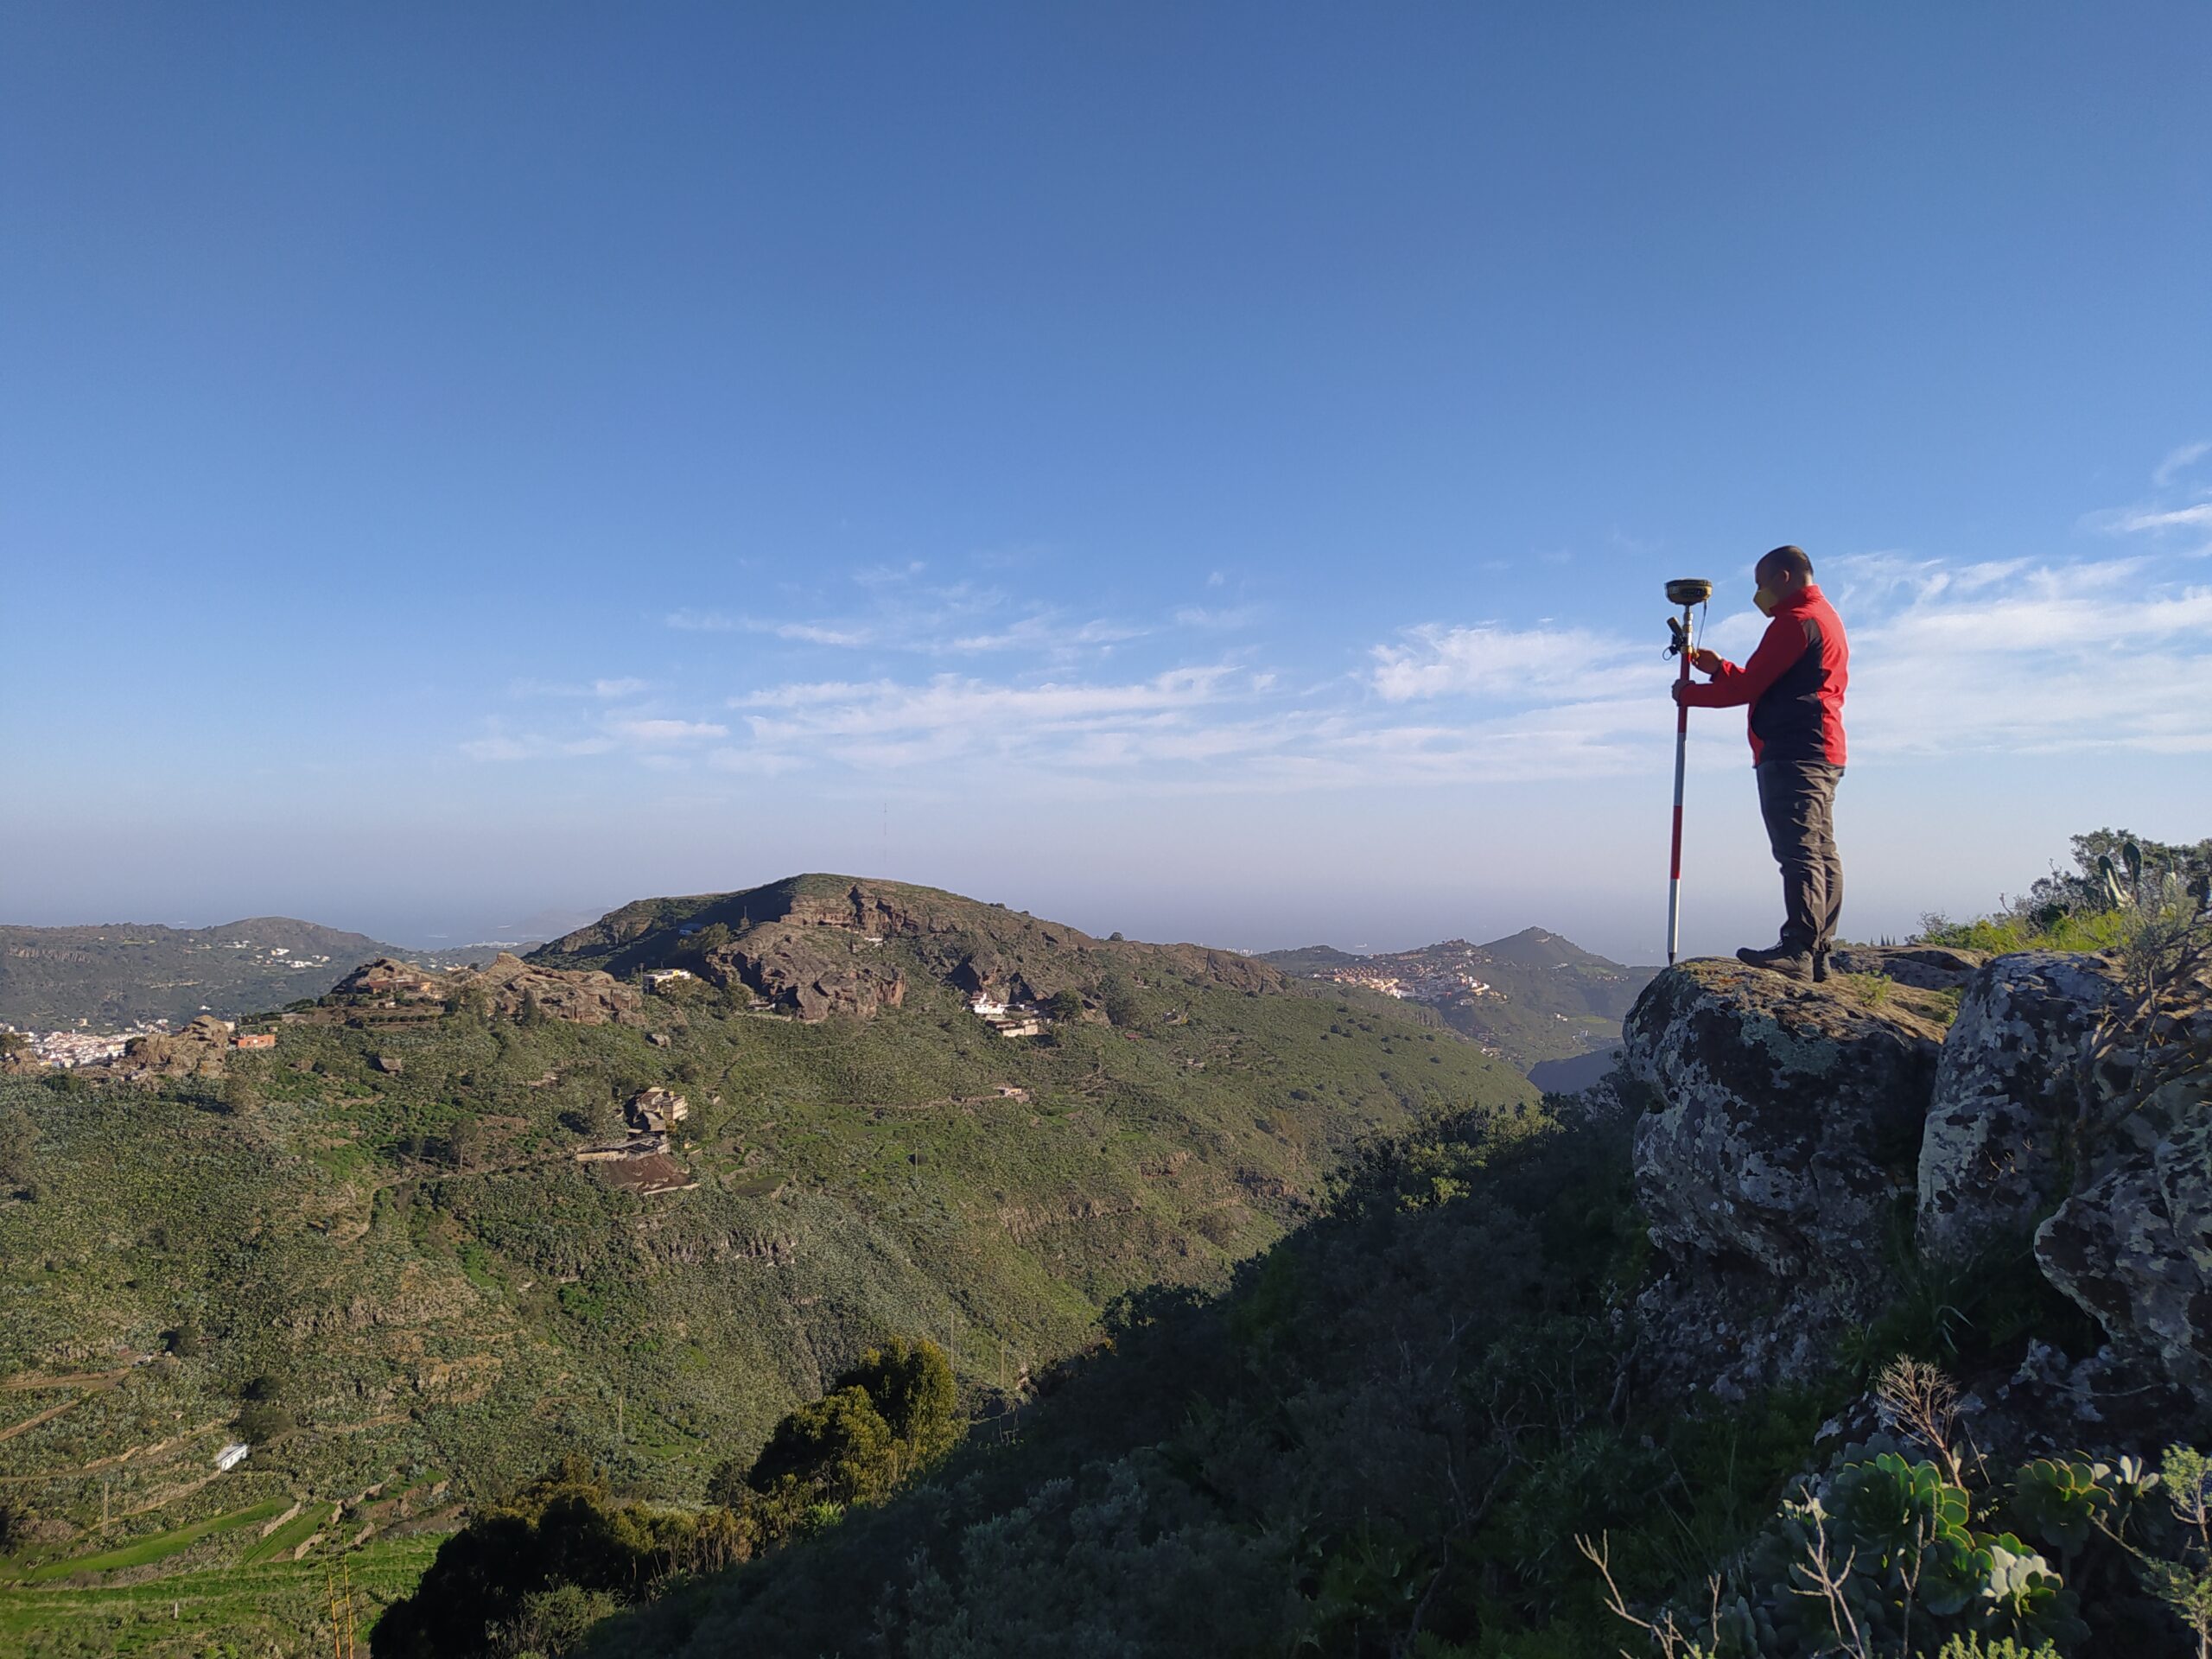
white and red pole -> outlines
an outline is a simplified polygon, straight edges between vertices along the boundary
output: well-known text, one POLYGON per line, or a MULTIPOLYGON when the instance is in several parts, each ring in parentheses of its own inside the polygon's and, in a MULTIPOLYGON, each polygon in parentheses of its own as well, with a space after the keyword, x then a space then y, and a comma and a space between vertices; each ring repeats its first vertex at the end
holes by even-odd
MULTIPOLYGON (((1688 705, 1677 702, 1677 738, 1675 760, 1669 891, 1667 930, 1667 958, 1669 967, 1675 964, 1678 954, 1681 906, 1683 814, 1688 714, 1688 705)), ((1690 682, 1690 652, 1688 632, 1690 612, 1684 607, 1684 639, 1677 683, 1686 687, 1690 682)))
MULTIPOLYGON (((1689 709, 1678 698, 1667 944, 1669 966, 1675 964, 1679 951, 1684 789, 1689 709)), ((1681 658, 1677 688, 1689 684, 1694 645, 1694 607, 1710 600, 1713 583, 1699 579, 1683 579, 1667 582, 1665 594, 1671 603, 1681 605, 1682 613, 1680 623, 1669 622, 1674 635, 1672 652, 1681 658)))

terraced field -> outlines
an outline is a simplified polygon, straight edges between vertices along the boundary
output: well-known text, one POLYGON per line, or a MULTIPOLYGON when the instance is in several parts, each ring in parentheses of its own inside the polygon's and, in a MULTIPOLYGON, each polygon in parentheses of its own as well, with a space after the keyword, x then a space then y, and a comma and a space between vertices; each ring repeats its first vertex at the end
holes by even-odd
MULTIPOLYGON (((330 1554, 319 1550, 297 1561, 248 1550, 238 1556, 134 1580, 126 1573, 85 1574, 92 1581, 49 1581, 33 1586, 0 1582, 0 1650, 28 1659, 78 1659, 78 1656, 129 1655, 154 1659, 246 1659, 247 1655, 330 1653, 334 1567, 330 1554)), ((365 1653, 365 1633, 383 1608, 411 1589, 433 1556, 442 1535, 422 1534, 373 1542, 343 1556, 342 1573, 353 1593, 355 1624, 365 1653)))

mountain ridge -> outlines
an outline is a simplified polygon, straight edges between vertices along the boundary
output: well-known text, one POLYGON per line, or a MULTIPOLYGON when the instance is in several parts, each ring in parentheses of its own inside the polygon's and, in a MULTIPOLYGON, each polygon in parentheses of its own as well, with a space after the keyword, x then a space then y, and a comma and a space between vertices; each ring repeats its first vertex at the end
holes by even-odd
POLYGON ((1319 944, 1264 954, 1258 959, 1307 981, 1363 988, 1425 1005, 1454 1030, 1510 1060, 1546 1088, 1557 1088, 1560 1077, 1594 1080, 1593 1067, 1618 1044, 1622 1018, 1657 969, 1624 965, 1588 951, 1550 930, 1534 925, 1480 945, 1457 938, 1405 950, 1360 954, 1319 944), (1538 1076, 1539 1068, 1575 1062, 1566 1071, 1538 1076))

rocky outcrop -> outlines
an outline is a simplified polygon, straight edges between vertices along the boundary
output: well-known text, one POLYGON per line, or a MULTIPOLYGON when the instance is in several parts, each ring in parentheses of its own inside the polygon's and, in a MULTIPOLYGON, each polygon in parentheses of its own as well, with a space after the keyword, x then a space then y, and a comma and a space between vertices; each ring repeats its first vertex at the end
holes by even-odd
POLYGON ((341 979, 323 1000, 327 1003, 337 999, 402 1003, 435 1003, 445 1001, 465 980, 461 974, 429 969, 391 957, 379 957, 365 963, 341 979))
POLYGON ((1798 983, 1730 962, 1695 961, 1661 974, 1637 1001, 1624 1027, 1624 1069, 1649 1095, 1633 1139, 1637 1198, 1670 1269, 1648 1300, 1647 1317, 1673 1330, 1672 1359, 1713 1378, 1725 1397, 1764 1380, 1811 1376, 1840 1331, 1874 1313, 1893 1292, 1885 1238, 1901 1197, 1908 1195, 1948 1008, 1927 993, 1892 987, 1877 1002, 1852 990, 1798 983))
POLYGON ((815 938, 801 927, 780 926, 754 930, 743 942, 708 962, 709 976, 725 985, 741 982, 767 1000, 785 1006, 805 1021, 820 1020, 839 1012, 866 1019, 883 1008, 900 1007, 907 992, 904 972, 849 938, 815 938))
POLYGON ((2091 1313, 2122 1348, 2147 1353, 2201 1400, 2212 1401, 2212 1105, 2199 1091, 2193 1111, 2138 1155, 2126 1160, 2083 1192, 2069 1199, 2037 1230, 2035 1256, 2045 1276, 2091 1313))
POLYGON ((488 967, 466 976, 468 985, 484 992, 494 1015, 521 1016, 534 1001, 544 1016, 583 1026, 610 1024, 643 1026, 645 1022, 639 990, 601 971, 564 971, 541 967, 502 951, 488 967))
MULTIPOLYGON (((2036 1270, 2097 1321, 2107 1340, 2096 1352, 2043 1357, 2005 1387, 2040 1394, 2126 1385, 2138 1402, 2167 1389, 2212 1412, 2212 979, 2171 992, 2151 1042, 2111 1048, 2107 1012, 2123 990, 2119 965, 2098 957, 2027 952, 1974 965, 1954 1007, 1943 987, 1908 986, 1893 961, 1815 988, 1719 962, 1692 962, 1658 976, 1631 1012, 1624 1030, 1624 1085, 1645 1097, 1633 1140, 1637 1192, 1666 1269, 1638 1304, 1649 1373, 1660 1387, 1732 1397, 1758 1383, 1810 1378, 1831 1363, 1835 1340, 1896 1298, 1904 1217, 1924 1269, 1974 1274, 2005 1249, 2036 1270)), ((2082 1394, 2080 1414, 2126 1408, 2082 1394)))
POLYGON ((95 1071, 87 1067, 88 1075, 102 1075, 117 1081, 152 1084, 168 1078, 195 1077, 213 1078, 223 1077, 233 1028, 231 1023, 210 1015, 200 1015, 175 1033, 130 1039, 120 1056, 95 1071))
POLYGON ((2095 1318, 2122 1351, 2144 1355, 2212 1407, 2212 976, 2175 988, 2155 1044, 2118 1062, 2101 1059, 2086 1080, 2090 1135, 2075 1158, 2082 1166, 2071 1192, 2036 1232, 2036 1258, 2044 1275, 2095 1318))
POLYGON ((1916 1245, 1926 1256, 1963 1260, 2021 1237, 2062 1198, 2063 1137, 2080 1111, 2083 1048, 2117 982, 2116 969, 2100 957, 2069 953, 2037 952, 2000 957, 1978 970, 1967 982, 1956 1020, 1947 1036, 1922 1143, 1917 1179, 1916 1245))
POLYGON ((483 969, 435 970, 388 957, 373 959, 346 976, 319 1003, 315 1013, 325 1019, 367 1025, 390 1025, 435 1017, 448 1008, 476 1006, 494 1017, 519 1018, 532 1011, 549 1018, 581 1025, 644 1025, 643 998, 636 988, 596 970, 571 971, 540 966, 503 951, 483 969))
POLYGON ((1837 976, 1877 976, 1912 988, 1942 992, 1961 989, 1988 958, 1980 952, 1932 945, 1909 946, 1841 946, 1832 951, 1828 967, 1837 976))

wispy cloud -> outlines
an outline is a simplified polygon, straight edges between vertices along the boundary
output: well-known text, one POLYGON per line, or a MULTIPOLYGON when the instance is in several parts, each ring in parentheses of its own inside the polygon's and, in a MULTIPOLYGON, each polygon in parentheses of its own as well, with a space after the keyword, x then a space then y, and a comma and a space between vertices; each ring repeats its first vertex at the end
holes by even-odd
MULTIPOLYGON (((870 605, 784 621, 701 609, 669 613, 671 628, 766 635, 823 652, 867 650, 868 671, 773 677, 701 707, 634 680, 609 678, 559 690, 606 702, 566 730, 524 731, 491 721, 461 752, 483 762, 590 756, 753 779, 904 772, 916 787, 1005 797, 1026 791, 1284 791, 1629 775, 1663 766, 1671 718, 1662 639, 1577 621, 1427 619, 1361 645, 1352 674, 1268 662, 1256 639, 1198 662, 1173 660, 1201 636, 1254 628, 1265 618, 1253 605, 1181 603, 1146 620, 1064 612, 990 586, 931 582, 912 566, 869 574, 870 605)), ((2124 746, 2156 753, 2212 752, 2212 584, 2186 582, 2158 531, 2212 524, 2212 502, 2167 497, 2103 518, 2098 527, 2144 537, 2120 557, 1950 559, 1896 548, 1823 559, 1821 577, 1852 632, 1854 665, 1847 717, 1854 760, 2124 746)), ((1714 616, 1707 641, 1738 660, 1751 653, 1766 620, 1744 609, 1714 616)), ((2161 490, 2180 488, 2212 445, 2183 445, 2157 469, 2161 490)), ((1740 715, 1696 717, 1707 732, 1739 731, 1740 715)))
POLYGON ((2164 489, 2170 486, 2198 462, 2212 455, 2212 440, 2190 442, 2178 446, 2164 459, 2153 474, 2154 486, 2164 489))
POLYGON ((1055 656, 1069 656, 1092 647, 1108 647, 1143 637, 1148 631, 1141 626, 1101 619, 1074 621, 1053 611, 1035 611, 1018 618, 1002 628, 963 635, 938 645, 922 644, 921 650, 963 654, 976 654, 1025 651, 1055 656))
POLYGON ((487 721, 485 735, 460 743, 459 751, 469 760, 490 762, 514 761, 550 757, 579 758, 608 753, 617 746, 613 738, 602 734, 556 738, 537 733, 517 734, 507 731, 499 721, 487 721))
POLYGON ((874 643, 874 636, 868 628, 791 620, 772 620, 716 612, 682 609, 665 615, 664 626, 677 631, 700 632, 746 632, 770 636, 792 642, 852 649, 874 643))
POLYGON ((1538 627, 1517 630, 1491 622, 1455 626, 1431 622, 1408 628, 1398 642, 1373 646, 1368 684, 1388 702, 1447 696, 1473 696, 1522 702, 1576 698, 1618 687, 1619 673, 1637 652, 1630 642, 1578 628, 1538 627))
POLYGON ((633 696, 649 689, 648 683, 643 679, 606 677, 585 683, 555 682, 535 679, 518 679, 510 683, 510 695, 518 697, 595 698, 607 702, 633 696))
POLYGON ((2125 511, 2114 520, 2113 527, 2122 533, 2149 531, 2189 527, 2212 527, 2212 502, 2183 507, 2161 510, 2153 509, 2125 511))
POLYGON ((1260 606, 1249 604, 1229 607, 1185 606, 1173 612, 1173 621, 1178 628, 1205 632, 1236 632, 1250 628, 1262 620, 1263 613, 1260 606))
POLYGON ((612 735, 635 746, 648 748, 662 748, 723 738, 728 735, 728 728, 721 723, 666 718, 642 718, 612 721, 607 729, 612 735))
POLYGON ((678 609, 664 616, 665 626, 686 632, 746 632, 803 645, 930 657, 1029 654, 1058 663, 1109 654, 1116 646, 1158 631, 1154 624, 1111 617, 1072 615, 1061 608, 1020 601, 1002 590, 964 582, 924 587, 918 580, 924 568, 917 564, 902 570, 862 572, 855 580, 872 599, 861 615, 779 620, 720 610, 678 609))
POLYGON ((2157 538, 2176 531, 2212 531, 2212 440, 2181 444, 2166 455, 2152 475, 2158 499, 2088 514, 2082 522, 2088 528, 2109 535, 2145 535, 2157 538))

